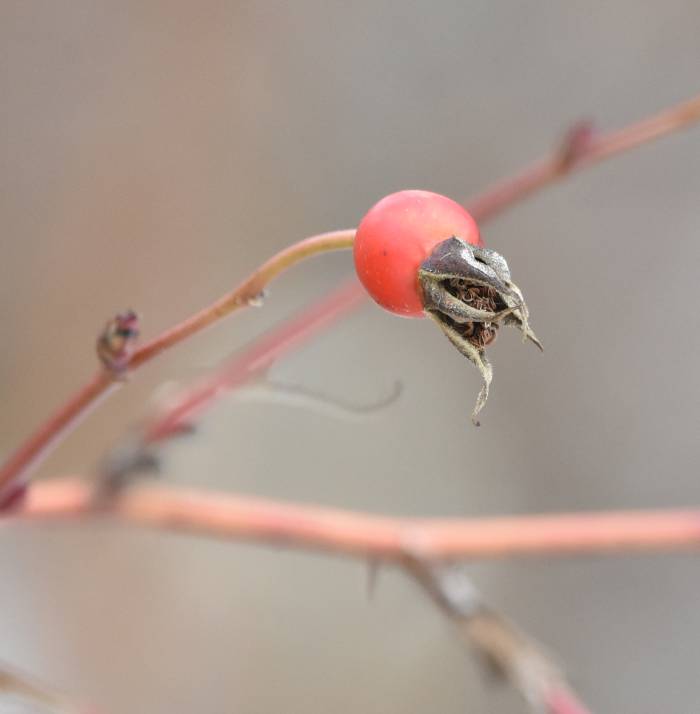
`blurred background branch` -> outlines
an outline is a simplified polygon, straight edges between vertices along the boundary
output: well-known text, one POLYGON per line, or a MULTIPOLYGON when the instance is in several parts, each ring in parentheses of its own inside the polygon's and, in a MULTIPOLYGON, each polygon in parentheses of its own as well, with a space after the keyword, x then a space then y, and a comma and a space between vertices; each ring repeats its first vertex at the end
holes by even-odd
POLYGON ((7 666, 0 664, 0 712, 15 711, 13 704, 7 700, 23 700, 31 704, 33 712, 37 706, 43 712, 49 712, 55 714, 98 714, 97 710, 80 705, 70 700, 64 695, 53 690, 47 686, 39 683, 33 678, 18 672, 7 666))
POLYGON ((456 565, 440 566, 424 561, 408 559, 405 564, 406 569, 422 587, 452 624, 457 634, 480 658, 491 673, 496 673, 515 688, 529 705, 533 714, 590 714, 569 685, 562 670, 540 644, 524 633, 505 617, 488 606, 462 568, 456 565))
POLYGON ((79 479, 54 479, 35 484, 22 504, 0 519, 6 526, 25 520, 71 520, 77 517, 108 515, 125 524, 212 537, 273 543, 279 545, 398 562, 408 557, 426 560, 481 559, 528 556, 590 554, 693 550, 700 548, 700 511, 686 510, 634 511, 491 517, 464 519, 395 518, 310 505, 300 505, 226 493, 162 486, 133 486, 114 493, 109 501, 100 498, 101 491, 79 479))
POLYGON ((564 140, 551 156, 529 166, 521 173, 497 184, 467 202, 468 209, 478 221, 484 221, 530 196, 534 192, 560 180, 572 173, 666 135, 689 127, 700 121, 700 96, 696 96, 624 128, 606 133, 596 133, 593 123, 583 122, 575 125, 566 134, 564 140))

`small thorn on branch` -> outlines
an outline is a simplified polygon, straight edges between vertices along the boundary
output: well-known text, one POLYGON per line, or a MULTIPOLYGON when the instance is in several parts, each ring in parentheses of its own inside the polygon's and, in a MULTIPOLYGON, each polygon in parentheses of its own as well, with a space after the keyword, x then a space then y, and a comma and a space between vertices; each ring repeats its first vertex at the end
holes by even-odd
POLYGON ((98 356, 104 367, 118 377, 122 377, 127 369, 137 341, 140 331, 139 317, 132 309, 122 313, 118 314, 106 324, 98 338, 96 347, 98 356))

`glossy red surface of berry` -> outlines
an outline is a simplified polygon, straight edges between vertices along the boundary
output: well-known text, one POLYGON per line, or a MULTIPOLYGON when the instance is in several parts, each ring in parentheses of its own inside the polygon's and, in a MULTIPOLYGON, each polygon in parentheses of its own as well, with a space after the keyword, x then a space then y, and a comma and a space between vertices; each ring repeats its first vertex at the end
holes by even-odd
POLYGON ((386 310, 405 317, 424 317, 424 310, 418 276, 418 268, 439 243, 455 236, 473 245, 481 245, 479 230, 473 218, 461 205, 442 195, 420 190, 406 190, 385 197, 372 207, 360 222, 354 242, 354 258, 357 275, 371 297, 386 310))

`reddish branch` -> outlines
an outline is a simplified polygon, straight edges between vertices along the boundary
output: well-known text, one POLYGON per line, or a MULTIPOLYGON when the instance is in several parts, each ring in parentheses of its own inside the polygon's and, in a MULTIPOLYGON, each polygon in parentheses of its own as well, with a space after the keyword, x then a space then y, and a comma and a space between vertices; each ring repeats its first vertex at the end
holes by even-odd
POLYGON ((331 552, 375 560, 402 563, 407 557, 428 561, 526 556, 689 550, 700 549, 700 510, 631 511, 462 519, 392 518, 310 505, 285 504, 259 498, 158 486, 137 486, 125 490, 108 503, 95 500, 93 490, 80 481, 64 479, 34 484, 21 507, 8 514, 0 524, 31 520, 61 520, 84 516, 107 515, 132 525, 227 539, 259 541, 285 546, 331 552))
POLYGON ((325 252, 348 249, 352 247, 355 229, 348 229, 329 232, 305 239, 283 250, 268 260, 255 271, 238 287, 220 298, 215 302, 153 339, 136 350, 129 363, 129 369, 135 369, 164 351, 174 346, 199 331, 237 310, 259 302, 264 295, 264 290, 274 278, 293 266, 309 257, 325 252))
POLYGON ((349 312, 366 298, 356 278, 352 278, 318 302, 305 309, 289 320, 274 328, 229 360, 213 374, 185 390, 177 399, 152 419, 143 430, 143 443, 148 444, 158 442, 188 430, 200 414, 223 394, 228 393, 264 373, 281 357, 302 344, 349 312))
POLYGON ((0 511, 6 506, 12 505, 23 490, 34 469, 38 467, 45 456, 84 418, 89 414, 90 409, 96 406, 101 397, 105 397, 118 386, 111 373, 103 370, 97 373, 64 404, 43 423, 0 467, 0 511))
POLYGON ((550 156, 527 167, 524 171, 489 188, 468 203, 468 208, 477 221, 482 222, 492 217, 569 174, 671 133, 685 128, 700 121, 700 95, 673 107, 616 131, 596 135, 588 123, 578 124, 567 135, 559 148, 550 156))
POLYGON ((295 264, 311 256, 328 251, 346 249, 352 246, 354 228, 321 234, 296 243, 272 257, 255 271, 242 284, 207 307, 133 351, 125 364, 121 364, 117 373, 107 369, 100 370, 77 392, 73 395, 34 432, 0 467, 0 510, 15 502, 17 494, 33 470, 60 440, 66 436, 77 422, 97 400, 122 384, 122 379, 125 373, 136 369, 162 352, 231 313, 255 303, 260 300, 266 286, 281 273, 295 264))

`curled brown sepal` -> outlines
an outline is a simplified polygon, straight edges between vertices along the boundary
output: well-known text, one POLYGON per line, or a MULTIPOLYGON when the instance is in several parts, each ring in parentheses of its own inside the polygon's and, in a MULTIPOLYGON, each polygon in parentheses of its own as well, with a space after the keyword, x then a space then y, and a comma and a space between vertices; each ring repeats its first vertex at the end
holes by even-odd
POLYGON ((139 335, 139 317, 132 309, 122 313, 118 314, 107 323, 98 338, 96 347, 98 356, 104 367, 118 376, 122 376, 128 368, 130 358, 134 351, 136 342, 139 335))
POLYGON ((529 313, 521 291, 512 281, 507 263, 501 255, 493 250, 469 244, 458 237, 454 236, 439 244, 419 268, 419 277, 426 311, 437 323, 453 345, 479 369, 483 382, 472 415, 473 424, 480 425, 477 417, 487 400, 493 373, 492 367, 485 354, 485 348, 494 341, 501 324, 516 326, 522 333, 524 340, 530 340, 542 350, 542 346, 529 325, 529 313))

